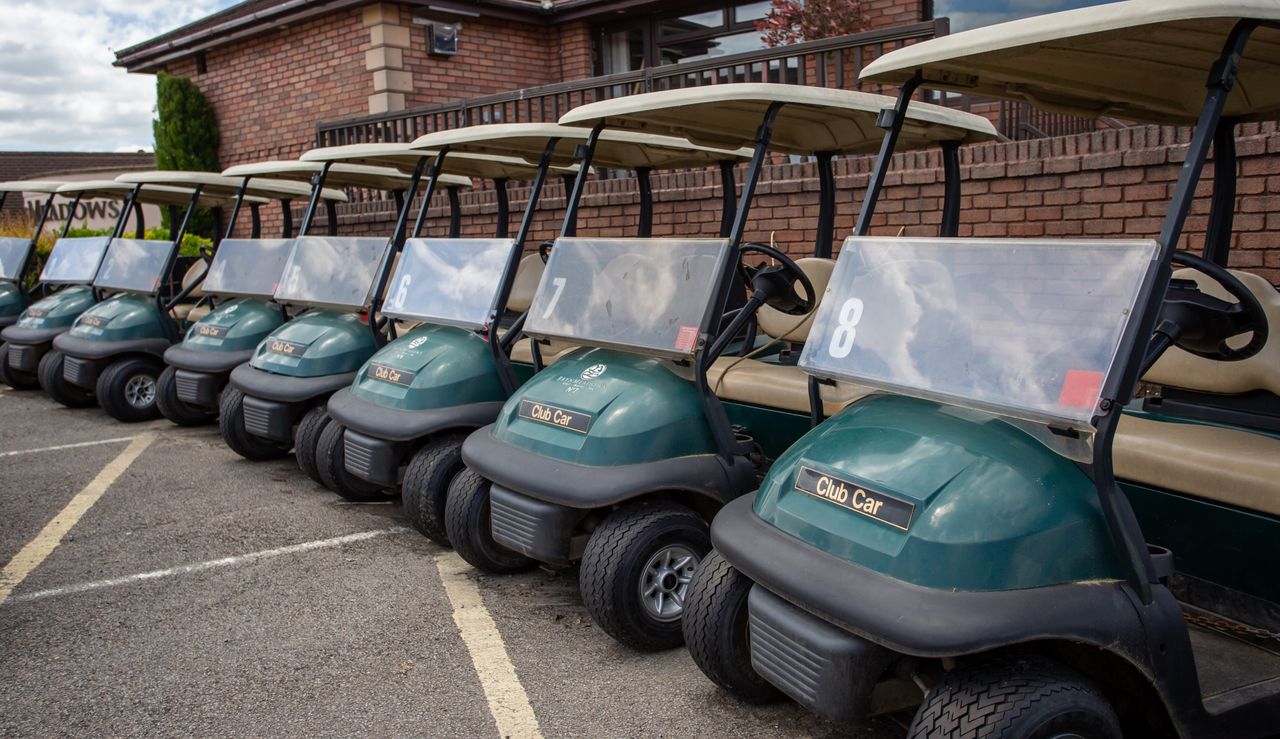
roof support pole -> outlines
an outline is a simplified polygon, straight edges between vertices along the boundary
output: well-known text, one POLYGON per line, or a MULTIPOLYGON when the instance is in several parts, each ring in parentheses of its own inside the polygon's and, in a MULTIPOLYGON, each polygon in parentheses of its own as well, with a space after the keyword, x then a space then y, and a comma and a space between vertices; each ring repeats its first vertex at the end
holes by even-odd
POLYGON ((817 152, 816 157, 816 164, 819 181, 819 210, 815 242, 814 257, 830 259, 833 251, 835 211, 836 207, 832 152, 817 152))
POLYGON ((1223 267, 1227 266, 1236 202, 1237 163, 1235 133, 1236 121, 1224 117, 1217 125, 1213 145, 1214 167, 1212 197, 1203 252, 1204 258, 1223 267))
POLYGON ((957 236, 960 214, 961 180, 959 158, 958 154, 960 145, 959 141, 945 141, 941 144, 944 179, 944 198, 942 218, 939 228, 939 236, 949 238, 957 236))
POLYGON ((639 220, 637 230, 637 238, 649 238, 652 234, 653 212, 653 198, 651 182, 651 169, 646 167, 636 168, 636 173, 639 192, 639 220))
MULTIPOLYGON (((298 231, 299 236, 306 235, 310 228, 323 191, 323 186, 333 162, 324 162, 319 172, 311 178, 312 191, 298 231)), ((334 221, 330 212, 330 220, 334 221)))
POLYGON ((737 193, 734 173, 735 163, 729 160, 718 162, 718 167, 721 181, 722 193, 722 213, 719 233, 719 237, 728 237, 732 228, 737 193))
POLYGON ((882 110, 877 118, 877 126, 886 130, 871 178, 865 191, 861 208, 854 230, 854 236, 864 236, 868 234, 871 220, 903 125, 912 96, 921 82, 921 77, 917 74, 903 84, 894 107, 882 110))
MULTIPOLYGON (((495 229, 495 238, 507 238, 509 234, 510 205, 509 200, 509 180, 505 178, 494 179, 495 193, 497 204, 497 219, 495 229)), ((531 194, 531 203, 534 198, 531 194)))

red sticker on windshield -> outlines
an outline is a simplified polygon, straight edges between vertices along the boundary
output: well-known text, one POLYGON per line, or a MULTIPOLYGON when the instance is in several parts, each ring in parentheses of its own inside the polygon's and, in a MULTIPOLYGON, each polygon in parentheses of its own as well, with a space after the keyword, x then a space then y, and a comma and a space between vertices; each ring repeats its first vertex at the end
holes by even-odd
POLYGON ((1069 370, 1066 375, 1061 390, 1058 402, 1060 406, 1092 409, 1097 400, 1100 393, 1103 380, 1103 373, 1098 371, 1069 370))
POLYGON ((694 350, 697 345, 699 332, 696 326, 681 326, 678 331, 675 343, 675 348, 680 351, 690 352, 694 350))

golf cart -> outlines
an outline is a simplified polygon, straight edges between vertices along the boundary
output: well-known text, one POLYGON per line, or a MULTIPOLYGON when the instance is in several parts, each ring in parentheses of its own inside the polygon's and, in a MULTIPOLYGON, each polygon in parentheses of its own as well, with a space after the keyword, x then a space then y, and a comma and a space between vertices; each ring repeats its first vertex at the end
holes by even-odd
MULTIPOLYGON (((179 258, 178 250, 196 207, 221 208, 233 204, 236 183, 209 172, 146 172, 121 175, 114 184, 130 189, 125 206, 92 285, 99 297, 112 295, 82 312, 70 329, 53 339, 54 352, 46 355, 48 378, 42 365, 41 382, 51 396, 67 405, 84 405, 96 400, 109 415, 122 422, 135 422, 159 417, 156 401, 156 380, 163 369, 163 351, 180 338, 187 317, 200 297, 198 289, 207 265, 202 258, 179 258), (139 212, 139 236, 144 236, 139 208, 133 206, 147 200, 170 207, 171 225, 168 240, 125 239, 121 236, 129 210, 139 212), (60 364, 61 379, 51 376, 60 364), (185 213, 179 219, 177 210, 185 204, 185 213)), ((85 196, 111 191, 115 188, 81 190, 85 196)))
MULTIPOLYGON (((417 194, 422 172, 421 167, 409 176, 397 169, 344 163, 339 147, 309 151, 304 157, 319 168, 313 179, 311 200, 273 298, 296 316, 261 340, 249 361, 234 368, 220 400, 219 429, 224 440, 233 451, 250 461, 281 457, 296 447, 300 467, 314 477, 314 451, 327 398, 336 390, 351 383, 358 368, 395 333, 396 326, 379 313, 386 277, 406 235, 403 216, 392 237, 344 237, 307 235, 327 182, 394 193, 400 212, 417 194)), ((450 190, 471 185, 467 177, 431 177, 424 196, 429 201, 438 182, 450 190)), ((454 228, 458 221, 457 197, 450 196, 454 228)), ((336 209, 330 209, 329 222, 336 223, 336 209)))
MULTIPOLYGON (((28 274, 35 262, 36 245, 40 237, 56 196, 57 189, 62 183, 48 181, 0 182, 0 208, 11 193, 17 193, 19 198, 25 192, 41 193, 47 195, 31 237, 0 237, 0 330, 15 324, 30 302, 31 296, 27 284, 28 274)), ((10 366, 7 343, 0 341, 0 382, 16 389, 31 389, 39 386, 34 371, 24 371, 10 366)))
MULTIPOLYGON (((754 148, 728 231, 719 239, 676 238, 656 239, 558 238, 523 328, 532 337, 579 346, 517 390, 494 422, 469 436, 461 451, 468 469, 454 479, 446 504, 447 534, 455 547, 470 564, 490 572, 506 571, 529 559, 560 567, 580 562, 581 592, 589 613, 609 635, 635 648, 650 650, 679 645, 684 590, 696 566, 710 548, 707 525, 721 505, 754 489, 768 459, 749 428, 734 425, 708 379, 709 369, 735 339, 753 354, 755 341, 738 337, 758 314, 761 327, 785 326, 779 337, 799 327, 819 296, 811 277, 826 260, 804 266, 771 245, 742 243, 749 209, 763 162, 772 152, 820 154, 824 201, 816 253, 827 258, 834 219, 834 181, 829 172, 833 154, 873 150, 880 142, 874 121, 889 99, 853 92, 783 85, 729 84, 632 96, 583 106, 564 116, 561 122, 591 129, 582 166, 592 163, 593 148, 607 127, 682 134, 703 145, 754 148), (756 253, 780 264, 747 269, 741 259, 756 253), (735 306, 728 302, 749 286, 749 299, 735 306)), ((907 137, 919 145, 987 136, 991 125, 982 119, 930 106, 913 107, 907 137)), ((794 414, 800 434, 807 428, 808 413, 794 414)), ((958 212, 958 189, 953 188, 952 210, 958 212)), ((569 204, 576 208, 580 185, 569 204)))
POLYGON ((911 737, 1151 736, 1264 737, 1280 729, 1280 606, 1267 562, 1280 532, 1275 348, 1268 327, 1280 314, 1276 290, 1262 278, 1226 269, 1234 199, 1234 125, 1280 115, 1280 5, 1171 0, 1121 3, 1001 24, 912 46, 879 58, 864 71, 866 80, 902 85, 899 112, 919 85, 1017 99, 1058 111, 1195 127, 1158 240, 850 239, 841 254, 800 364, 816 377, 865 384, 880 389, 818 426, 777 461, 754 497, 726 505, 711 528, 715 548, 690 587, 686 635, 696 662, 718 685, 756 702, 784 694, 823 715, 844 720, 911 709, 911 737), (1176 251, 1210 147, 1217 161, 1204 256, 1176 251))
MULTIPOLYGON (((513 239, 471 240, 422 239, 409 242, 391 284, 393 292, 384 309, 390 315, 423 322, 411 332, 385 347, 363 368, 352 387, 335 393, 329 404, 333 433, 344 434, 340 447, 322 438, 318 453, 323 477, 360 479, 359 492, 395 489, 402 481, 405 510, 419 531, 438 543, 449 545, 444 521, 448 486, 461 467, 460 449, 467 432, 495 421, 504 401, 534 370, 532 349, 514 365, 510 354, 521 336, 525 313, 544 268, 541 253, 524 254, 524 243, 533 222, 541 187, 550 169, 577 161, 576 149, 590 138, 588 130, 541 123, 479 125, 429 134, 414 141, 413 148, 438 152, 446 169, 463 157, 515 155, 538 163, 536 179, 517 234, 513 239)), ((592 163, 612 169, 642 170, 644 178, 654 168, 685 168, 722 164, 728 168, 751 153, 699 147, 677 138, 611 132, 597 141, 592 163)), ((652 192, 642 188, 641 231, 651 228, 652 192)), ((350 483, 338 487, 351 498, 350 483)), ((726 203, 733 204, 731 187, 726 203)))
MULTIPOLYGON (((259 342, 288 319, 283 307, 271 301, 293 244, 291 200, 311 194, 309 180, 318 168, 305 163, 284 161, 243 165, 223 173, 241 182, 224 237, 210 263, 201 290, 211 305, 195 308, 186 318, 192 323, 183 340, 163 352, 167 366, 157 380, 157 404, 161 414, 178 425, 197 425, 213 421, 217 417, 219 396, 233 368, 249 360, 259 342), (275 239, 262 239, 259 205, 251 204, 252 227, 249 238, 231 238, 244 195, 279 199, 282 211, 282 237, 275 239), (235 174, 249 167, 252 173, 235 174)), ((347 201, 346 195, 338 190, 324 189, 320 196, 327 205, 347 201)), ((336 227, 336 218, 328 222, 336 227)))

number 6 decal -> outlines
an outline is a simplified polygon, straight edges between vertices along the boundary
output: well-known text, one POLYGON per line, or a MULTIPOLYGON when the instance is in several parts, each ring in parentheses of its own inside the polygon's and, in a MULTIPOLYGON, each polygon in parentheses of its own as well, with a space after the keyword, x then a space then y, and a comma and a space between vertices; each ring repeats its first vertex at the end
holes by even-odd
POLYGON ((864 307, 863 301, 858 298, 850 298, 841 305, 837 318, 837 326, 832 335, 828 350, 831 357, 838 359, 843 359, 849 355, 854 345, 856 334, 856 328, 863 315, 864 307))
POLYGON ((566 283, 566 277, 557 277, 552 279, 552 283, 554 291, 552 296, 547 306, 542 315, 544 319, 550 317, 556 306, 566 283))

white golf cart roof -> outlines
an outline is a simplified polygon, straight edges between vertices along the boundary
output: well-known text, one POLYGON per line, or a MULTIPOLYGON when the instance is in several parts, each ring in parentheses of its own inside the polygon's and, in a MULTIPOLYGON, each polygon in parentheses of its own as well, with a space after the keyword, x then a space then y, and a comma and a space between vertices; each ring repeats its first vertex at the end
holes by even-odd
MULTIPOLYGON (((411 178, 398 169, 341 163, 334 163, 330 168, 326 177, 326 184, 336 187, 358 187, 388 191, 407 189, 411 178)), ((323 161, 274 160, 232 166, 222 172, 224 176, 241 178, 247 176, 269 176, 275 179, 286 179, 309 183, 312 177, 323 169, 323 161)))
MULTIPOLYGON (((422 158, 435 156, 437 151, 425 151, 403 143, 368 143, 329 147, 302 154, 302 160, 309 160, 315 151, 328 159, 375 166, 390 166, 407 173, 412 172, 422 158)), ((523 159, 509 156, 451 151, 444 164, 444 176, 458 176, 488 179, 533 179, 538 169, 523 159)))
MULTIPOLYGON (((1241 18, 1280 22, 1280 4, 1272 0, 1132 0, 1072 10, 1003 23, 926 41, 886 54, 865 67, 861 79, 873 82, 899 84, 921 72, 924 86, 1028 102, 1041 109, 1085 116, 1105 116, 1168 124, 1195 122, 1203 104, 1207 77, 1233 27, 1241 18)), ((1242 119, 1270 119, 1280 114, 1280 29, 1259 26, 1246 45, 1235 86, 1222 115, 1242 119)))
MULTIPOLYGON (((151 171, 136 173, 127 173, 117 177, 115 181, 132 184, 161 184, 183 187, 202 186, 204 193, 234 197, 242 183, 243 177, 236 178, 214 173, 186 171, 151 171)), ((246 195, 274 199, 289 199, 309 196, 312 188, 306 183, 281 179, 252 179, 246 189, 246 195)), ((325 199, 343 202, 347 200, 346 194, 334 189, 326 188, 323 194, 325 199)))
POLYGON ((14 181, 0 182, 0 192, 21 192, 51 194, 57 192, 60 187, 66 183, 47 180, 27 180, 25 181, 14 181))
MULTIPOLYGON (((79 195, 85 199, 124 199, 137 185, 114 180, 92 180, 63 184, 56 192, 69 196, 79 195)), ((194 191, 192 188, 167 185, 151 185, 147 184, 138 194, 138 200, 146 204, 163 205, 187 206, 194 191)), ((234 205, 234 196, 213 192, 202 192, 199 199, 199 205, 206 207, 220 207, 234 205)), ((269 202, 266 198, 254 197, 245 197, 245 202, 263 204, 269 202)))
MULTIPOLYGON (((569 127, 551 123, 515 123, 511 124, 488 124, 441 131, 422 136, 412 143, 414 149, 434 149, 447 145, 454 149, 476 152, 499 153, 519 156, 528 161, 539 161, 550 138, 560 138, 553 156, 553 164, 568 165, 580 161, 576 153, 578 145, 586 142, 590 133, 588 129, 569 127)), ((629 132, 604 131, 599 139, 592 160, 593 165, 618 169, 635 169, 641 167, 656 169, 670 169, 708 166, 723 161, 744 161, 750 158, 752 151, 744 149, 730 150, 700 146, 681 138, 629 132)))
MULTIPOLYGON (((891 97, 853 91, 769 83, 731 83, 653 92, 607 100, 580 106, 560 117, 562 125, 591 127, 603 121, 610 128, 684 137, 699 144, 731 148, 752 145, 765 112, 772 103, 785 102, 773 124, 770 150, 793 154, 810 155, 818 152, 861 153, 877 150, 885 135, 875 124, 878 114, 896 103, 891 97)), ((975 142, 997 138, 996 130, 989 120, 969 113, 921 103, 912 103, 899 140, 899 148, 919 148, 943 141, 975 142)))

